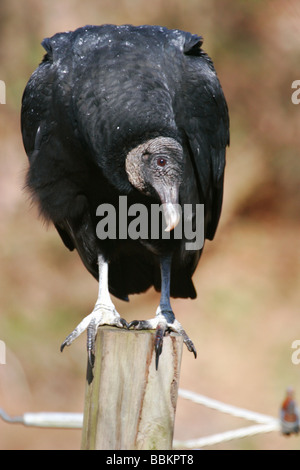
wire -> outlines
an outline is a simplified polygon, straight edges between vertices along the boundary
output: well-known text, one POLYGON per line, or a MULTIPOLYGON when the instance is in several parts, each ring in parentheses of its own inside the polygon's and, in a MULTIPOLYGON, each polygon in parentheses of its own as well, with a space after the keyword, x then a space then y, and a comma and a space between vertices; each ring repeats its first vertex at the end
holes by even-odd
POLYGON ((29 413, 25 413, 21 416, 16 417, 12 417, 8 416, 4 410, 0 409, 0 417, 5 421, 11 423, 18 423, 22 424, 26 426, 56 428, 64 428, 81 429, 83 425, 83 413, 71 413, 49 412, 29 413))
POLYGON ((252 436, 261 433, 265 433, 273 431, 276 431, 280 429, 279 422, 274 421, 274 422, 263 424, 258 424, 246 427, 209 436, 197 439, 193 439, 185 441, 173 440, 173 447, 175 448, 198 449, 220 443, 249 436, 252 436))
MULTIPOLYGON (((179 397, 189 400, 193 402, 218 411, 248 420, 253 421, 257 424, 204 437, 184 441, 174 440, 173 445, 174 448, 198 449, 223 442, 248 436, 280 430, 280 424, 279 419, 275 419, 274 417, 252 411, 227 404, 196 393, 183 389, 179 389, 178 392, 179 397)), ((54 412, 26 413, 21 416, 14 417, 10 417, 4 410, 0 409, 0 418, 9 423, 20 423, 26 426, 81 429, 83 425, 83 413, 62 413, 54 412)))
POLYGON ((245 419, 259 423, 267 423, 277 421, 274 417, 255 412, 227 404, 207 397, 184 389, 179 389, 178 394, 181 398, 187 399, 195 403, 200 404, 205 406, 236 417, 240 417, 245 419))

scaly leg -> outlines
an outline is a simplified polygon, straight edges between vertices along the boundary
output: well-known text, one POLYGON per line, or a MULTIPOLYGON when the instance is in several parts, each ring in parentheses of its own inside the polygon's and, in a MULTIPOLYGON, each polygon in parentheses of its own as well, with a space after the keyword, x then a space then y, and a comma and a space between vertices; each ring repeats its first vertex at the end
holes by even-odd
POLYGON ((81 321, 71 334, 69 334, 61 346, 61 351, 63 351, 64 347, 69 345, 83 332, 87 329, 87 348, 90 365, 93 366, 95 340, 97 332, 97 328, 102 325, 109 325, 119 327, 119 328, 128 327, 128 323, 122 318, 116 310, 114 305, 111 299, 108 287, 108 264, 104 259, 102 255, 98 255, 99 279, 99 286, 98 297, 93 311, 81 321))
POLYGON ((156 329, 155 341, 156 361, 156 368, 158 367, 159 357, 162 351, 163 342, 163 338, 166 332, 173 331, 177 333, 183 337, 183 340, 189 351, 193 352, 196 358, 197 353, 193 343, 190 339, 181 325, 176 319, 171 307, 170 300, 170 284, 171 262, 171 256, 161 257, 161 295, 159 307, 157 309, 155 318, 148 320, 140 321, 134 320, 128 326, 138 330, 143 329, 156 329))

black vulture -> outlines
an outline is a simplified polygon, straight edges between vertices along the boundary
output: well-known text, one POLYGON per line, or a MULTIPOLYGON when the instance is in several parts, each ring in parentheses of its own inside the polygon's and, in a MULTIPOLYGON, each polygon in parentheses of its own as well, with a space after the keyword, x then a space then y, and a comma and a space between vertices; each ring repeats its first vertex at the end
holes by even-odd
POLYGON ((41 42, 47 53, 29 80, 23 95, 21 123, 24 146, 30 162, 26 183, 44 218, 53 223, 67 248, 77 250, 86 268, 99 282, 99 293, 94 309, 63 342, 61 350, 87 329, 88 356, 92 362, 97 327, 105 324, 140 329, 155 329, 156 364, 161 353, 164 333, 174 331, 180 334, 189 350, 196 356, 196 349, 172 311, 169 297, 196 298, 192 277, 203 249, 203 243, 187 246, 188 237, 182 228, 180 236, 175 236, 176 227, 188 222, 192 224, 194 235, 197 229, 197 207, 204 207, 203 238, 213 240, 221 212, 226 148, 229 142, 229 122, 227 104, 211 59, 202 49, 202 36, 158 26, 103 25, 82 27, 74 31, 59 33, 41 42), (154 319, 127 323, 117 312, 109 294, 128 301, 129 294, 145 292, 151 285, 162 294, 154 319), (127 206, 151 208, 155 205, 161 205, 165 230, 153 235, 154 222, 150 218, 147 235, 125 236, 120 231, 124 210, 120 205, 120 198, 125 198, 127 206), (116 230, 101 237, 99 224, 107 216, 109 207, 116 208, 116 230))

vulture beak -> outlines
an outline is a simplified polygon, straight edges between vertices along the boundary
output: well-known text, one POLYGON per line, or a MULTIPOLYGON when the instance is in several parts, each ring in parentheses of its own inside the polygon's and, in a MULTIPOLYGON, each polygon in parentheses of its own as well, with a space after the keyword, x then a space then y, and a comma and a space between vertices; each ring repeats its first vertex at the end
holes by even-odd
POLYGON ((178 204, 174 204, 170 202, 168 202, 163 204, 163 209, 164 215, 167 225, 165 229, 166 232, 170 232, 172 230, 176 227, 180 220, 181 212, 179 209, 178 204))
POLYGON ((175 228, 178 224, 180 220, 181 216, 181 208, 179 204, 179 186, 175 185, 173 187, 165 188, 159 188, 158 192, 160 199, 162 203, 163 212, 167 226, 164 231, 169 232, 175 228))

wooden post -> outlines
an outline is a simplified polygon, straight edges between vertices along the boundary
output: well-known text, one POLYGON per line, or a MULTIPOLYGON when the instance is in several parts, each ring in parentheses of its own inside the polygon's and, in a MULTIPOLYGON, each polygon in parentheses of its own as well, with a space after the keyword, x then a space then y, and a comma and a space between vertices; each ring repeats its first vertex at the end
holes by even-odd
POLYGON ((82 450, 171 450, 172 446, 174 423, 178 392, 182 347, 183 341, 181 336, 173 334, 166 336, 163 343, 163 350, 159 360, 158 371, 155 367, 154 331, 122 330, 110 327, 102 327, 98 330, 95 348, 95 361, 92 379, 88 369, 85 403, 82 442, 82 450))

